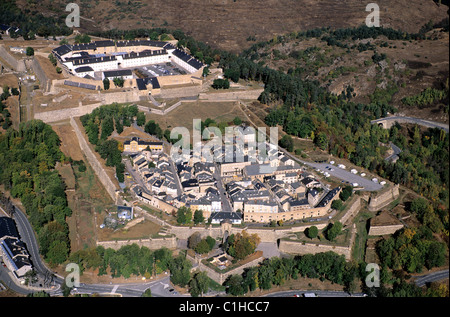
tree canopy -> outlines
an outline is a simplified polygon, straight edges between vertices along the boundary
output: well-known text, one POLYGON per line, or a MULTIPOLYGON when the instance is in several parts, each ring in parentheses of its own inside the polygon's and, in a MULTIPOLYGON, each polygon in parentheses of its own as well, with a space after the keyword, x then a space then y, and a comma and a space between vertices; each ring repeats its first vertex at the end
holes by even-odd
POLYGON ((60 144, 60 139, 50 126, 39 120, 33 120, 21 123, 18 130, 10 129, 4 134, 0 136, 0 183, 10 190, 12 197, 20 199, 29 218, 30 222, 37 234, 41 253, 50 264, 55 265, 62 263, 67 259, 70 251, 69 231, 66 219, 72 212, 68 205, 65 190, 65 185, 55 168, 56 162, 64 162, 66 158, 59 148, 60 144))

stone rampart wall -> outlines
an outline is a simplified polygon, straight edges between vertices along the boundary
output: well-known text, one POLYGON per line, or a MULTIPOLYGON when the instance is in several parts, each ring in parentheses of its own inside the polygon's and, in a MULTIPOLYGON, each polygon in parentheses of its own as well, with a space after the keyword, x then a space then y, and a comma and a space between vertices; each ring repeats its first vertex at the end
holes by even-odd
POLYGON ((376 211, 386 206, 393 201, 399 196, 399 186, 397 185, 391 185, 392 187, 374 197, 372 196, 369 201, 368 208, 371 211, 376 211))
POLYGON ((202 89, 202 85, 190 85, 192 86, 180 87, 173 88, 163 87, 161 88, 160 97, 169 99, 172 98, 193 97, 194 97, 198 96, 202 89))
POLYGON ((224 273, 222 273, 218 272, 202 263, 199 259, 195 259, 188 255, 187 257, 193 262, 198 264, 198 267, 195 269, 206 272, 207 275, 212 279, 218 283, 221 284, 229 277, 227 276, 236 275, 234 274, 240 275, 243 273, 245 268, 256 266, 263 260, 262 256, 255 259, 236 268, 231 270, 224 273))
POLYGON ((253 99, 257 99, 264 90, 265 89, 252 89, 254 90, 232 91, 221 92, 207 93, 202 93, 199 95, 199 99, 202 100, 216 100, 229 101, 238 100, 253 99))
POLYGON ((177 246, 177 241, 176 237, 170 237, 166 238, 145 239, 127 240, 103 241, 97 241, 97 246, 103 246, 105 249, 110 248, 117 250, 126 245, 136 244, 140 247, 144 246, 152 250, 156 250, 165 247, 169 249, 175 249, 177 246))
POLYGON ((94 104, 82 106, 71 108, 56 110, 49 111, 36 113, 34 115, 34 119, 38 119, 43 121, 47 123, 55 122, 68 119, 75 117, 79 117, 83 115, 91 113, 95 109, 101 106, 103 103, 94 104))
POLYGON ((107 174, 102 165, 98 160, 94 153, 89 146, 82 133, 79 126, 73 117, 70 119, 70 123, 76 134, 80 147, 82 151, 85 155, 89 163, 107 192, 115 203, 116 200, 116 193, 117 187, 112 181, 107 174))
MULTIPOLYGON (((319 224, 311 224, 303 226, 283 229, 260 229, 245 227, 246 228, 237 227, 233 227, 229 230, 229 234, 235 234, 240 233, 245 230, 249 234, 257 234, 260 238, 262 242, 275 242, 279 239, 283 238, 288 237, 298 232, 304 232, 305 229, 313 225, 314 225, 320 230, 326 227, 327 223, 323 223, 319 224)), ((210 236, 216 238, 223 237, 224 233, 222 227, 210 226, 209 228, 193 227, 170 226, 169 232, 176 235, 180 239, 186 239, 190 236, 195 232, 199 232, 202 237, 210 236)))
POLYGON ((341 223, 345 226, 349 220, 355 216, 359 211, 361 208, 361 198, 358 196, 357 195, 352 204, 347 211, 342 217, 340 220, 341 223))
POLYGON ((395 225, 377 226, 371 226, 369 230, 369 236, 385 235, 389 235, 394 233, 398 230, 402 229, 404 225, 400 224, 399 225, 395 225))
POLYGON ((302 243, 300 242, 288 241, 280 240, 279 250, 286 253, 298 255, 313 254, 331 251, 340 254, 344 255, 346 259, 350 259, 351 255, 351 248, 347 247, 339 246, 335 246, 319 244, 302 243))
POLYGON ((331 251, 345 256, 346 260, 351 260, 351 253, 356 234, 356 227, 354 224, 351 229, 351 235, 347 246, 340 246, 323 244, 315 243, 310 243, 299 241, 281 240, 279 244, 279 250, 286 253, 298 255, 310 254, 314 254, 318 253, 331 251))

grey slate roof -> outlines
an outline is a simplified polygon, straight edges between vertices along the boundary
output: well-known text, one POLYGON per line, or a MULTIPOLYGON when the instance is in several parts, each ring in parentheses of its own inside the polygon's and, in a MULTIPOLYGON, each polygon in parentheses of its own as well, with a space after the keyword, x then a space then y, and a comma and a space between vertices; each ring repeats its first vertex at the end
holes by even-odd
POLYGON ((15 222, 12 218, 6 217, 0 217, 0 238, 1 238, 5 236, 9 236, 18 238, 19 237, 16 226, 15 222))

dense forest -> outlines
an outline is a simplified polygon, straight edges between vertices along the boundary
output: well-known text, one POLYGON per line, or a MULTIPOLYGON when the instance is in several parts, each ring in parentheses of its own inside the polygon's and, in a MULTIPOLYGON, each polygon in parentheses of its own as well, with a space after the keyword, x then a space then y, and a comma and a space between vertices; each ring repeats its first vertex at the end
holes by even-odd
POLYGON ((68 160, 59 149, 60 141, 58 136, 49 125, 37 120, 21 123, 18 130, 8 129, 6 133, 0 135, 0 183, 4 185, 6 190, 10 191, 12 197, 20 199, 29 218, 31 224, 36 232, 40 247, 40 252, 51 265, 61 264, 66 260, 70 251, 69 231, 66 219, 72 212, 68 206, 65 191, 65 185, 58 172, 54 169, 57 162, 63 162, 68 160))

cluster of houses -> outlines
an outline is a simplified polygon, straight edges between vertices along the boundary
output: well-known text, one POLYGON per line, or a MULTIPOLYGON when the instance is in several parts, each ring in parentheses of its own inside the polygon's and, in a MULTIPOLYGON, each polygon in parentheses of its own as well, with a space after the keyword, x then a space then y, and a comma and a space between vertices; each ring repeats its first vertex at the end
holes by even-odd
POLYGON ((140 176, 143 181, 146 191, 163 199, 167 196, 176 197, 178 193, 176 182, 178 181, 176 176, 171 169, 168 155, 164 153, 161 153, 155 157, 151 155, 149 151, 142 151, 140 154, 136 155, 132 158, 135 170, 138 171, 140 176))
MULTIPOLYGON (((202 211, 205 218, 218 223, 225 218, 237 224, 242 220, 248 222, 262 222, 298 220, 326 216, 331 207, 331 202, 338 197, 341 189, 338 187, 332 190, 325 187, 313 176, 291 158, 266 142, 257 149, 264 149, 265 151, 259 151, 256 160, 240 160, 234 159, 216 162, 209 162, 204 157, 193 154, 176 162, 171 161, 171 157, 164 153, 155 154, 149 151, 143 151, 133 157, 133 163, 140 176, 144 186, 135 186, 134 191, 139 199, 161 210, 172 213, 182 206, 189 207, 193 213, 198 210, 202 211), (267 155, 258 155, 263 152, 267 155)), ((225 145, 212 147, 211 152, 216 158, 225 154, 225 145)), ((251 149, 240 149, 244 158, 250 153, 251 149)), ((244 138, 248 137, 249 133, 240 135, 244 138)), ((240 157, 234 152, 233 158, 240 157)))
POLYGON ((234 211, 239 211, 243 212, 245 221, 264 222, 283 220, 296 220, 324 216, 329 210, 331 204, 331 200, 337 198, 337 193, 340 192, 340 188, 329 192, 322 184, 311 175, 305 172, 300 166, 288 159, 280 153, 279 162, 274 164, 282 164, 272 167, 269 165, 253 164, 245 166, 243 170, 243 177, 238 181, 232 181, 227 184, 227 191, 231 200, 234 211), (322 209, 320 204, 326 198, 327 202, 322 209), (334 194, 326 196, 330 192, 334 194), (330 201, 327 200, 331 197, 330 201))

